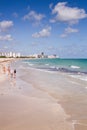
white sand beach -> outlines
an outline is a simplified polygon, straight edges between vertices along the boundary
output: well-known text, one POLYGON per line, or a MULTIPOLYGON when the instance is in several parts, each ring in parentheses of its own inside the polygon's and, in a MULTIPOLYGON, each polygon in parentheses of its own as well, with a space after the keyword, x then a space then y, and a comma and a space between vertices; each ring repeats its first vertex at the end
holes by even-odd
MULTIPOLYGON (((70 108, 68 107, 72 105, 72 107, 75 108, 72 103, 74 102, 72 101, 77 101, 76 97, 73 97, 73 93, 75 93, 75 89, 74 92, 72 87, 75 86, 70 82, 73 82, 77 83, 77 81, 73 81, 73 79, 66 76, 62 74, 59 75, 57 74, 54 75, 57 76, 57 81, 54 81, 54 78, 51 73, 49 73, 33 69, 30 68, 30 69, 25 66, 20 62, 12 62, 13 66, 12 67, 17 69, 17 73, 16 78, 11 78, 8 76, 4 74, 2 74, 4 78, 5 77, 3 81, 0 81, 0 130, 51 130, 82 130, 83 127, 86 130, 87 126, 86 125, 87 121, 86 120, 82 122, 82 120, 79 115, 78 111, 70 108), (78 117, 79 123, 77 123, 74 127, 75 120, 75 116, 78 117), (56 85, 60 87, 56 88, 56 85), (69 88, 69 84, 70 86, 71 84, 70 89, 69 88), (64 89, 62 87, 66 86, 64 89), (70 94, 68 92, 72 91, 70 94), (83 124, 85 125, 81 125, 81 123, 83 124)), ((81 107, 84 108, 84 112, 86 112, 85 107, 81 107)), ((83 98, 87 98, 85 94, 83 98)))

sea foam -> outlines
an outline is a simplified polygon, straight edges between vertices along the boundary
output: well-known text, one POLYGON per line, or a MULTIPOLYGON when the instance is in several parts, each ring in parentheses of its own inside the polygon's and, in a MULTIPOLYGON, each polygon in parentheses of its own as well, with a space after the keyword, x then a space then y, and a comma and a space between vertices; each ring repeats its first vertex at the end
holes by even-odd
POLYGON ((79 69, 81 67, 72 65, 70 67, 74 69, 79 69))

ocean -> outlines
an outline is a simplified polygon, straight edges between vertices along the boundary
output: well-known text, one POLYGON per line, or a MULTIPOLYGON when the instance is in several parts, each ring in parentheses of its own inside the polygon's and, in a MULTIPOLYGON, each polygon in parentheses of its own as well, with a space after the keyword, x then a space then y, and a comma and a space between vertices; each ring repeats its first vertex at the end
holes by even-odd
POLYGON ((82 80, 87 81, 87 59, 65 59, 55 58, 53 59, 34 59, 24 60, 23 62, 27 64, 29 67, 34 68, 40 69, 44 71, 54 71, 58 72, 57 71, 61 72, 66 73, 72 77, 82 80))

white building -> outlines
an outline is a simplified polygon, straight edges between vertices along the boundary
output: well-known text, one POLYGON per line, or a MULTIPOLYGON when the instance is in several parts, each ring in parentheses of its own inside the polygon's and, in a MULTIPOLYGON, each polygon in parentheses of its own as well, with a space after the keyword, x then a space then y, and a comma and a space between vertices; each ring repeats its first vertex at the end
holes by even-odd
POLYGON ((19 53, 11 52, 0 52, 0 56, 11 57, 15 57, 13 58, 19 57, 22 55, 18 52, 19 53))
POLYGON ((22 55, 19 53, 20 52, 16 53, 16 57, 20 57, 22 55))
POLYGON ((12 55, 12 57, 16 58, 14 57, 16 57, 16 53, 14 52, 12 55))
POLYGON ((12 57, 13 55, 13 53, 11 51, 9 54, 9 57, 12 57))

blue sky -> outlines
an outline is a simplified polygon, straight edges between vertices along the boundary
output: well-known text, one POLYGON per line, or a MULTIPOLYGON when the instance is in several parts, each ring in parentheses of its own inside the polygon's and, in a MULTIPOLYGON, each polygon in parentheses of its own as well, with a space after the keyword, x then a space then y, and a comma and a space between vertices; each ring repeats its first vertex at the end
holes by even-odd
POLYGON ((64 58, 87 58, 87 6, 87 2, 82 0, 30 0, 0 0, 0 51, 4 51, 6 52, 13 51, 20 52, 20 53, 25 55, 34 54, 39 54, 42 52, 49 55, 50 54, 56 54, 64 58))

